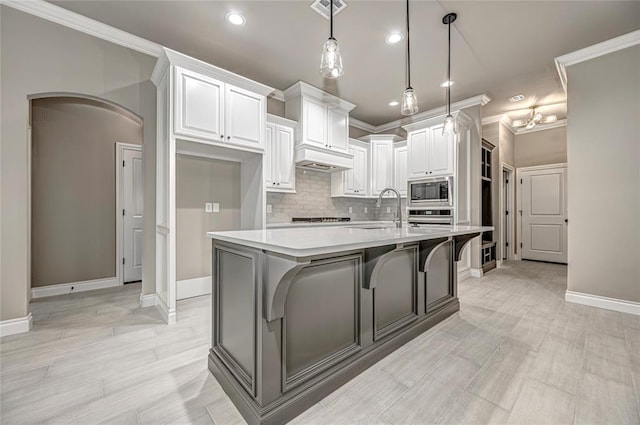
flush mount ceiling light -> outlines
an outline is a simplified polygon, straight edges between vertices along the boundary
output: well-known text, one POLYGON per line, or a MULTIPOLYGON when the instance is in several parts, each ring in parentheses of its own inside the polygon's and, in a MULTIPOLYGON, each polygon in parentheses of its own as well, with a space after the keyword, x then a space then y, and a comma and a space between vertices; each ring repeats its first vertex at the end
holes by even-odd
POLYGON ((454 83, 455 85, 455 81, 452 81, 448 80, 444 82, 440 85, 440 86, 444 88, 452 86, 454 83))
POLYGON ((395 44, 396 44, 401 41, 404 37, 401 33, 395 32, 394 33, 390 33, 386 38, 386 43, 390 45, 395 44))
POLYGON ((411 86, 410 71, 410 41, 409 18, 409 0, 406 0, 406 11, 407 49, 407 87, 404 91, 402 97, 401 114, 407 116, 416 114, 418 111, 418 107, 417 98, 414 90, 411 86))
POLYGON ((334 79, 340 77, 343 73, 343 67, 339 47, 337 41, 333 36, 333 16, 334 0, 329 0, 330 36, 324 45, 321 58, 320 71, 321 75, 325 78, 334 79))
POLYGON ((451 79, 451 25, 457 18, 457 13, 448 13, 442 18, 442 23, 448 26, 448 59, 447 80, 444 87, 446 87, 447 93, 447 116, 445 117, 443 129, 443 135, 456 135, 456 123, 454 118, 451 114, 451 98, 450 93, 453 82, 451 79))
POLYGON ((243 15, 240 14, 235 12, 231 12, 226 15, 226 17, 227 21, 232 24, 235 25, 239 26, 244 25, 246 21, 243 15))
POLYGON ((399 103, 398 101, 390 101, 388 105, 392 107, 394 107, 400 104, 399 103))
POLYGON ((518 95, 513 96, 508 99, 511 102, 517 102, 521 101, 525 99, 525 96, 520 94, 518 95))
POLYGON ((538 110, 538 106, 531 106, 531 115, 529 119, 515 120, 512 124, 512 128, 518 128, 523 127, 528 130, 533 129, 536 125, 541 124, 546 124, 551 123, 557 121, 557 116, 555 115, 543 116, 538 110))

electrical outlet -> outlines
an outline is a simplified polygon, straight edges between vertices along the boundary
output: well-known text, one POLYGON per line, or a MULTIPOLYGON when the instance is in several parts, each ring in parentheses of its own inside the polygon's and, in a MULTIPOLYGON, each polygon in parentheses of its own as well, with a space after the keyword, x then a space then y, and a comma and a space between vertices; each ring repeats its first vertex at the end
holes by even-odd
POLYGON ((391 212, 391 208, 389 207, 387 207, 386 210, 387 213, 390 213, 391 212))
POLYGON ((266 211, 269 215, 270 214, 272 213, 272 206, 271 204, 267 204, 266 211))
POLYGON ((365 206, 364 209, 364 213, 368 213, 368 207, 365 206))
POLYGON ((219 213, 220 211, 220 204, 218 203, 213 203, 213 212, 215 213, 219 213))
POLYGON ((206 202, 205 205, 205 212, 209 213, 212 212, 213 208, 212 203, 208 202, 206 202))
POLYGON ((351 207, 349 207, 348 212, 349 210, 349 214, 351 214, 353 212, 353 208, 351 207))

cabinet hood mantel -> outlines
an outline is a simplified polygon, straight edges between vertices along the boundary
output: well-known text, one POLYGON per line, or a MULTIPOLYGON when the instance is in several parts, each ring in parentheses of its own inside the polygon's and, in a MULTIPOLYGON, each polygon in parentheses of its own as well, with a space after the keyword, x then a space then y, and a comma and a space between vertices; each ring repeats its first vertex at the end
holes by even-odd
POLYGON ((325 172, 335 172, 353 168, 353 154, 332 151, 328 152, 327 150, 307 145, 298 145, 295 150, 295 163, 298 168, 302 168, 325 172))

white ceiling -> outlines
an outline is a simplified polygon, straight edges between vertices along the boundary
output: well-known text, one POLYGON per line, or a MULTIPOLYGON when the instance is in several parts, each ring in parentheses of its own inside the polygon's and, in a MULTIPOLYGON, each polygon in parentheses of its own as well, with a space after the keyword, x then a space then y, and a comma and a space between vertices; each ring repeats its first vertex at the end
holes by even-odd
MULTIPOLYGON (((329 22, 310 8, 312 0, 278 1, 259 0, 249 1, 50 1, 55 4, 279 89, 284 89, 300 79, 333 93, 359 106, 351 112, 353 117, 374 125, 378 125, 400 118, 399 106, 389 107, 388 101, 399 100, 405 85, 405 44, 387 45, 384 38, 390 31, 404 31, 405 1, 380 1, 346 0, 349 6, 336 16, 333 31, 342 51, 345 73, 339 80, 323 80, 319 74, 320 49, 328 36, 329 22), (224 18, 229 11, 238 11, 246 17, 246 25, 239 27, 231 25, 224 18)), ((507 113, 512 120, 528 116, 530 105, 551 105, 540 109, 545 114, 556 114, 560 120, 566 117, 565 96, 554 65, 554 58, 640 28, 640 1, 411 1, 412 86, 416 89, 421 111, 443 106, 446 92, 440 85, 446 78, 447 29, 441 19, 450 10, 459 14, 452 31, 452 102, 484 93, 493 99, 484 109, 485 116, 507 113), (507 97, 522 93, 527 99, 517 103, 509 103, 507 97)))

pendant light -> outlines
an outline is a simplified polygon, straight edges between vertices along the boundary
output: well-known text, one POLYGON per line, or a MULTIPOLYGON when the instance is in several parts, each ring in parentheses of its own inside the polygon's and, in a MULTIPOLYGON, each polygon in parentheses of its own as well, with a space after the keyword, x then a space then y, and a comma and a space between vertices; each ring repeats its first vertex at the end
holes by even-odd
POLYGON ((447 116, 445 117, 443 129, 443 135, 456 135, 456 123, 454 118, 451 114, 451 97, 450 93, 451 89, 451 31, 451 25, 457 18, 457 13, 447 13, 442 20, 443 24, 448 25, 448 63, 447 78, 448 84, 446 88, 447 92, 447 116))
POLYGON ((333 0, 329 0, 330 6, 330 37, 324 44, 321 58, 320 71, 321 75, 325 78, 335 79, 343 75, 343 68, 342 61, 337 41, 333 36, 333 0))
POLYGON ((410 59, 410 40, 409 17, 409 0, 406 0, 406 11, 407 47, 407 88, 403 91, 402 99, 401 114, 407 116, 412 115, 418 112, 418 107, 417 98, 414 90, 411 86, 410 59))

